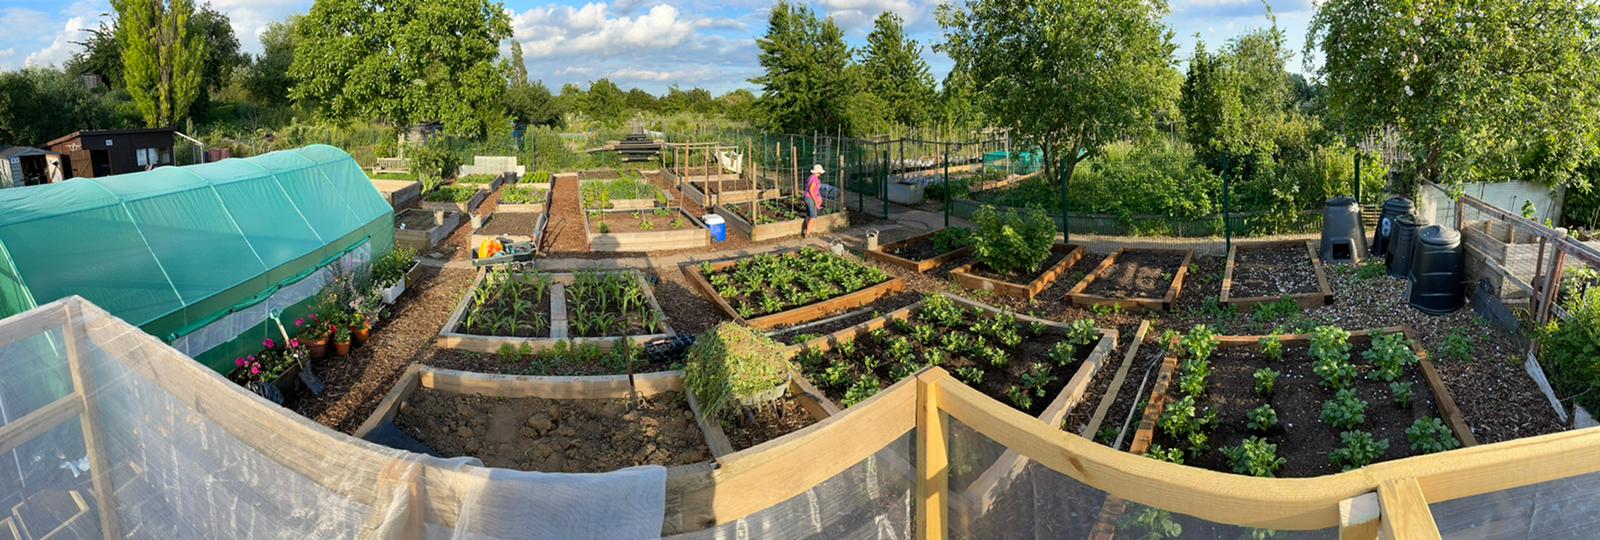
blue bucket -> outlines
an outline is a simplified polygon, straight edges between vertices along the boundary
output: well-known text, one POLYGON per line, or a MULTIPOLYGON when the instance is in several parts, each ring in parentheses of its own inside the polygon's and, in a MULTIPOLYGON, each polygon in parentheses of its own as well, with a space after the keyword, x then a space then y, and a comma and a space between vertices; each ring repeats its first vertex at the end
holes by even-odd
POLYGON ((702 220, 705 224, 713 241, 717 243, 723 243, 726 239, 726 223, 720 215, 712 214, 703 216, 702 220))

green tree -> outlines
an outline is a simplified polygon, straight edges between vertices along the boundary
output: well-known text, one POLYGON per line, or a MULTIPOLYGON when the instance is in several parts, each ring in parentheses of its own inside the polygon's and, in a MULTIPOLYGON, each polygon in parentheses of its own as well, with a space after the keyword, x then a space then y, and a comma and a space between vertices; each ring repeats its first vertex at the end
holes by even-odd
POLYGON ((499 43, 511 36, 510 18, 499 3, 488 0, 431 1, 427 0, 318 0, 296 27, 298 42, 289 74, 297 82, 290 93, 292 100, 317 104, 322 114, 334 120, 377 120, 400 126, 440 120, 450 134, 478 137, 508 124, 503 98, 508 83, 497 59, 499 43))
POLYGON ((1281 151, 1280 142, 1288 143, 1303 158, 1302 145, 1295 137, 1304 124, 1296 108, 1291 78, 1284 66, 1288 58, 1283 49, 1281 34, 1275 26, 1270 29, 1250 31, 1233 40, 1217 54, 1208 53, 1203 42, 1197 43, 1182 90, 1179 108, 1183 115, 1186 138, 1200 159, 1216 173, 1223 169, 1223 156, 1229 157, 1229 170, 1248 178, 1271 174, 1281 151))
POLYGON ((195 12, 192 0, 113 0, 112 4, 117 14, 117 34, 121 49, 124 81, 128 92, 140 111, 147 126, 172 126, 187 117, 191 107, 200 96, 206 59, 206 37, 194 18, 195 12))
POLYGON ((921 45, 905 35, 902 19, 894 13, 884 12, 876 20, 861 56, 861 80, 866 90, 880 98, 887 106, 889 119, 902 126, 916 126, 926 123, 930 117, 935 94, 934 83, 930 70, 923 58, 921 45))
POLYGON ((302 17, 296 14, 285 21, 270 23, 260 37, 263 51, 257 58, 246 74, 244 84, 246 89, 254 99, 265 105, 272 106, 281 106, 289 103, 289 90, 293 83, 289 74, 294 58, 297 45, 296 29, 302 17))
POLYGON ((1169 109, 1179 87, 1170 34, 1161 23, 1168 9, 1165 0, 968 0, 939 6, 937 14, 947 38, 939 47, 969 71, 981 106, 991 121, 1014 129, 1016 134, 1034 142, 1043 150, 1047 175, 1059 175, 1065 188, 1077 164, 1101 151, 1106 144, 1152 128, 1156 112, 1169 109))
POLYGON ((858 133, 848 122, 846 112, 849 98, 854 90, 849 69, 851 53, 840 30, 831 19, 820 20, 809 7, 782 0, 769 13, 769 27, 765 35, 756 40, 761 51, 758 57, 765 74, 750 80, 762 88, 762 95, 757 104, 764 127, 774 131, 791 133, 834 132, 841 129, 848 133, 858 133))
POLYGON ((592 82, 581 103, 581 109, 584 114, 604 125, 614 127, 618 125, 625 119, 628 109, 627 97, 617 85, 605 78, 592 82))
POLYGON ((100 21, 97 28, 84 30, 90 34, 85 40, 72 42, 81 47, 66 64, 66 71, 73 75, 92 74, 100 76, 107 85, 113 88, 123 88, 121 46, 118 37, 115 19, 100 21))
POLYGON ((569 113, 580 112, 585 98, 585 92, 580 86, 574 83, 566 83, 561 86, 560 92, 556 99, 557 110, 562 114, 569 113))
POLYGON ((1587 0, 1446 0, 1423 2, 1404 0, 1328 0, 1321 3, 1308 29, 1306 49, 1324 56, 1318 75, 1326 81, 1329 122, 1354 140, 1394 128, 1411 154, 1416 179, 1440 182, 1524 180, 1580 185, 1586 183, 1577 172, 1600 154, 1600 26, 1600 5, 1587 0))
POLYGON ((725 117, 740 119, 749 118, 755 114, 755 104, 757 99, 754 93, 747 89, 742 88, 723 94, 715 99, 714 108, 725 117))
POLYGON ((946 76, 940 88, 937 101, 937 113, 939 122, 943 125, 952 128, 982 125, 982 113, 976 103, 977 96, 974 83, 971 78, 970 70, 957 63, 946 76))
POLYGON ((515 122, 534 125, 554 126, 560 123, 560 115, 553 96, 541 82, 529 80, 520 42, 513 40, 511 44, 511 57, 506 64, 508 85, 505 97, 506 109, 515 122))
POLYGON ((667 95, 660 100, 660 106, 661 112, 672 114, 677 113, 692 113, 707 114, 712 112, 715 108, 712 96, 709 91, 701 88, 693 88, 686 90, 674 85, 669 88, 667 95))
POLYGON ((36 67, 0 73, 0 141, 22 145, 40 145, 54 138, 77 130, 89 128, 111 129, 126 127, 128 121, 118 113, 111 93, 97 94, 84 88, 73 75, 58 69, 46 67, 36 67))
POLYGON ((629 110, 649 112, 657 109, 657 98, 653 95, 641 89, 635 88, 629 90, 625 96, 626 105, 629 110))

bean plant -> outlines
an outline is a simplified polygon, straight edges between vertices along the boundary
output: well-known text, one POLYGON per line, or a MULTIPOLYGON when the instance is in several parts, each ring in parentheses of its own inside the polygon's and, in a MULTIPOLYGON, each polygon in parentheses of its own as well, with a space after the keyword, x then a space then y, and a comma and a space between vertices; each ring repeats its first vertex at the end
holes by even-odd
POLYGON ((1362 431, 1344 431, 1340 436, 1343 446, 1332 451, 1329 456, 1330 462, 1345 471, 1362 467, 1374 462, 1382 456, 1389 446, 1389 442, 1384 439, 1378 439, 1368 432, 1362 431))
POLYGON ((1324 402, 1320 417, 1321 421, 1335 428, 1342 429, 1351 429, 1366 423, 1365 413, 1368 403, 1364 400, 1360 399, 1352 389, 1344 389, 1338 391, 1335 397, 1324 402))
POLYGON ((1459 441, 1439 417, 1431 417, 1419 418, 1405 431, 1412 450, 1424 454, 1436 453, 1454 449, 1459 447, 1459 441))

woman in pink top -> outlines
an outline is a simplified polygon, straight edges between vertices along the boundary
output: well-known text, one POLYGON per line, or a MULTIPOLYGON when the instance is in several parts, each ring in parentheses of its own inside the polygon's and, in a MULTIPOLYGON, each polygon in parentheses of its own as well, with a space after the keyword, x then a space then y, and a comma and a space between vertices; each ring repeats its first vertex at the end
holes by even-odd
POLYGON ((803 223, 802 237, 809 237, 811 230, 812 222, 817 216, 822 205, 820 193, 820 176, 826 172, 820 164, 814 164, 807 182, 803 198, 806 205, 807 215, 803 223))

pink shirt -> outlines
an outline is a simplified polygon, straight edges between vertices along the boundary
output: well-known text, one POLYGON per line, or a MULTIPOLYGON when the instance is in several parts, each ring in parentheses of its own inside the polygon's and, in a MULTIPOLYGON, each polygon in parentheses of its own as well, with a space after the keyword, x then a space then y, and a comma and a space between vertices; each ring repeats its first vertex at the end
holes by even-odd
POLYGON ((812 200, 820 205, 821 201, 820 190, 820 179, 819 175, 812 174, 808 179, 806 190, 806 196, 810 197, 812 200))

